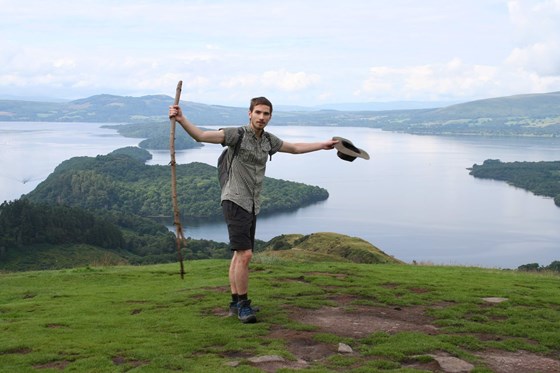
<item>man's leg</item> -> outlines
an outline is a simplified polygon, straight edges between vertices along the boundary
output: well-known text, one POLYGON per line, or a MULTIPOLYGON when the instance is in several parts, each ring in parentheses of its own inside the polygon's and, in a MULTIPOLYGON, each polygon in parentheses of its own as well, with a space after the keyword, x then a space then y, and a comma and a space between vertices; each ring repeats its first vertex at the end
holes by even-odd
POLYGON ((249 269, 249 264, 252 257, 252 250, 248 249, 246 250, 239 250, 235 251, 230 266, 230 270, 229 275, 232 294, 244 295, 248 295, 249 269))
POLYGON ((229 281, 231 293, 231 301, 229 307, 229 316, 237 316, 238 312, 237 303, 239 302, 239 298, 235 280, 235 271, 236 257, 236 253, 234 250, 232 259, 230 263, 229 272, 229 281))
POLYGON ((237 305, 238 317, 243 323, 256 322, 256 317, 253 310, 250 305, 251 301, 248 298, 249 266, 252 256, 252 250, 254 242, 256 223, 256 218, 255 214, 250 213, 240 207, 231 201, 223 201, 222 205, 225 219, 228 225, 228 231, 233 254, 229 269, 229 279, 232 296, 232 301, 230 304, 230 314, 234 313, 237 305), (239 301, 235 305, 235 300, 239 301))
POLYGON ((245 323, 251 323, 256 322, 255 310, 251 306, 251 302, 248 298, 249 266, 250 261, 252 257, 252 250, 247 249, 245 250, 239 250, 235 251, 231 262, 229 272, 230 286, 232 293, 232 302, 230 305, 230 315, 233 315, 237 309, 237 315, 240 320, 245 323), (238 299, 238 302, 234 305, 234 297, 238 299))

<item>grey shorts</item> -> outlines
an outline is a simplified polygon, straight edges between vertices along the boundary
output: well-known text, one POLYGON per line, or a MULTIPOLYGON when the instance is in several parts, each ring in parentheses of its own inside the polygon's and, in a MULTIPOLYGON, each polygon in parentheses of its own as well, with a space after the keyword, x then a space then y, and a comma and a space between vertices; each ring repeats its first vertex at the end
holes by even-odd
POLYGON ((224 217, 227 224, 231 250, 234 251, 241 250, 254 249, 256 226, 256 222, 257 218, 255 214, 247 211, 232 201, 224 200, 222 203, 222 208, 224 217))

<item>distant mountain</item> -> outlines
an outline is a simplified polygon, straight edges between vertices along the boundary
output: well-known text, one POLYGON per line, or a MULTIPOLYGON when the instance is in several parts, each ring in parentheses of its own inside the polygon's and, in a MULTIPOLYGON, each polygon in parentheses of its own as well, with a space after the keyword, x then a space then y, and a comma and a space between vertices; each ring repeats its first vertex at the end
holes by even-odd
MULTIPOLYGON (((495 135, 518 136, 560 136, 560 92, 529 94, 479 100, 437 108, 426 108, 399 110, 316 110, 300 107, 284 107, 276 108, 273 118, 273 125, 352 126, 378 128, 389 131, 436 135, 495 135)), ((0 100, 0 121, 108 122, 117 123, 128 123, 168 121, 167 115, 168 107, 174 100, 169 96, 159 95, 136 97, 128 97, 109 95, 99 95, 63 103, 0 100)), ((191 121, 199 125, 238 125, 247 123, 247 108, 212 105, 183 101, 181 105, 191 121)))
MULTIPOLYGON (((156 95, 137 97, 119 96, 104 94, 62 103, 9 100, 0 100, 0 120, 7 121, 42 121, 65 122, 98 122, 125 123, 168 120, 167 115, 168 108, 174 101, 173 97, 162 95, 156 95)), ((247 119, 247 109, 229 107, 188 102, 182 102, 183 107, 193 122, 201 124, 245 123, 247 119)))
POLYGON ((332 103, 312 106, 284 105, 275 105, 274 108, 275 112, 282 111, 287 112, 296 111, 298 112, 328 110, 345 111, 375 111, 398 110, 431 109, 445 107, 459 103, 459 101, 388 101, 386 102, 369 102, 347 103, 332 103))
POLYGON ((445 107, 459 103, 459 101, 390 101, 388 102, 373 102, 351 103, 335 103, 316 106, 312 108, 319 110, 328 110, 351 111, 375 111, 398 110, 430 109, 445 107))
POLYGON ((480 100, 430 110, 402 111, 387 112, 364 119, 365 126, 380 128, 385 130, 419 134, 440 135, 480 135, 560 137, 560 92, 550 92, 552 93, 518 95, 480 100))
POLYGON ((429 116, 433 117, 437 116, 451 119, 478 118, 494 118, 517 117, 549 117, 560 116, 560 92, 550 92, 552 93, 534 94, 526 94, 478 100, 465 103, 457 104, 445 107, 429 112, 429 116))

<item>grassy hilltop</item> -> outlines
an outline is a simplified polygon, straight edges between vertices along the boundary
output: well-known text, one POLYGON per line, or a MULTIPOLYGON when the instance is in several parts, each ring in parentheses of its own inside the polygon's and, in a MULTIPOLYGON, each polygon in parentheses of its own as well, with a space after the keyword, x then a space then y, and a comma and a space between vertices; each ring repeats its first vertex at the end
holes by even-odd
POLYGON ((177 263, 143 266, 87 267, 54 271, 8 273, 0 274, 0 372, 74 371, 79 372, 295 372, 439 372, 466 366, 471 372, 556 372, 560 367, 560 298, 558 276, 478 268, 389 264, 365 264, 337 261, 296 260, 258 254, 251 268, 251 299, 261 308, 257 324, 245 325, 225 314, 230 295, 227 283, 228 260, 187 261, 185 280, 180 280, 177 263))

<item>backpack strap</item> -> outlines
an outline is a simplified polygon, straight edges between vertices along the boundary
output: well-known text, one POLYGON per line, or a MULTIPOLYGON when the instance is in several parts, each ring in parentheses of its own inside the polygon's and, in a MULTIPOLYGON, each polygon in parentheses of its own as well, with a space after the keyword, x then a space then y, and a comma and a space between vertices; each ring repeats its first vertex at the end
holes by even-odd
POLYGON ((242 141, 244 136, 245 131, 243 127, 239 127, 238 130, 238 140, 234 147, 234 156, 237 155, 238 152, 242 141))
POLYGON ((231 168, 233 163, 234 157, 238 154, 241 144, 245 131, 243 127, 239 127, 238 130, 238 140, 234 147, 233 152, 233 153, 230 160, 229 159, 228 171, 228 175, 231 171, 231 168))
POLYGON ((268 139, 269 143, 271 146, 271 150, 269 152, 269 160, 272 161, 272 156, 274 153, 272 151, 272 142, 270 136, 270 134, 268 132, 264 131, 264 136, 268 139))

